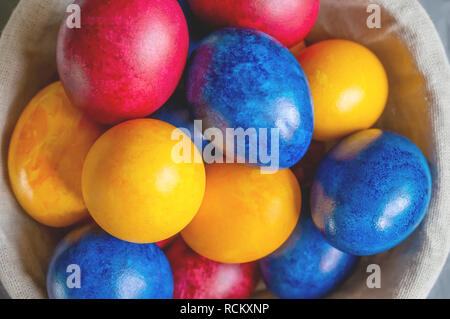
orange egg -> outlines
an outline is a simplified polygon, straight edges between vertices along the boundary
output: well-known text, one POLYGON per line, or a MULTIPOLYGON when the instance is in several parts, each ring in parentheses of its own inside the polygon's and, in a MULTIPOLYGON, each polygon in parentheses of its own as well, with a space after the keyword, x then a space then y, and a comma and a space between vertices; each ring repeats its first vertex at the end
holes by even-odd
POLYGON ((56 82, 45 88, 34 97, 22 113, 16 125, 10 142, 8 160, 8 167, 11 185, 17 199, 26 212, 36 220, 48 226, 60 227, 69 226, 89 216, 83 201, 81 189, 81 174, 84 160, 90 148, 98 137, 104 132, 103 128, 86 118, 81 111, 71 105, 60 82, 56 82))
POLYGON ((82 176, 82 189, 86 205, 93 218, 105 231, 122 240, 138 243, 150 243, 164 240, 178 233, 193 219, 201 204, 205 189, 205 169, 199 152, 191 140, 180 130, 165 122, 152 119, 139 119, 122 123, 109 130, 97 140, 86 158, 82 176), (180 162, 173 154, 178 154, 179 147, 182 142, 187 143, 186 152, 189 160, 180 162), (182 137, 181 141, 172 137, 174 136, 182 137))
POLYGON ((294 175, 289 169, 281 170, 273 174, 261 174, 260 169, 249 167, 239 164, 214 164, 206 166, 207 185, 204 199, 200 209, 194 219, 181 233, 187 244, 199 254, 212 260, 225 263, 243 263, 257 260, 266 256, 281 246, 287 239, 296 226, 299 217, 301 205, 301 196, 300 187, 294 175))
POLYGON ((305 72, 310 85, 314 104, 315 116, 315 129, 313 139, 321 141, 329 141, 338 139, 356 131, 369 128, 379 119, 386 105, 388 94, 388 79, 383 66, 377 57, 368 49, 357 43, 345 40, 328 40, 313 45, 300 52, 298 59, 305 72))

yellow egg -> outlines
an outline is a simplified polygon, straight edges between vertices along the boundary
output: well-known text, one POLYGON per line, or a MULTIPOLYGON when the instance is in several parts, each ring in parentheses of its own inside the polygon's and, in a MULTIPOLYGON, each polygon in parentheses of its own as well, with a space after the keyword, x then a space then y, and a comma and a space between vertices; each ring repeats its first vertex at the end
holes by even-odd
POLYGON ((260 169, 237 164, 212 164, 206 166, 207 180, 207 186, 204 199, 200 209, 194 219, 181 233, 186 243, 194 250, 201 255, 215 261, 225 263, 244 263, 253 261, 263 258, 277 249, 286 241, 296 226, 300 214, 301 204, 301 194, 300 187, 292 171, 288 169, 281 170, 273 174, 261 174, 260 169))
POLYGON ((205 189, 205 169, 199 152, 191 140, 178 129, 168 123, 152 119, 139 119, 122 123, 112 128, 99 138, 90 151, 86 159, 82 176, 82 188, 85 201, 91 216, 105 231, 122 240, 138 243, 150 243, 164 240, 178 233, 193 219, 201 204, 205 189), (187 142, 192 156, 189 161, 180 162, 174 155, 177 151, 180 141, 172 138, 174 132, 187 142))
POLYGON ((310 85, 313 99, 315 115, 315 127, 313 139, 321 141, 329 141, 338 139, 359 130, 370 128, 379 119, 386 105, 388 94, 388 81, 386 73, 382 64, 372 52, 360 44, 345 40, 329 40, 314 44, 305 49, 298 54, 298 59, 305 72, 310 85))
POLYGON ((89 216, 83 201, 81 189, 81 174, 84 160, 90 148, 98 137, 103 133, 104 129, 99 125, 86 118, 81 111, 71 105, 60 82, 56 82, 45 88, 34 97, 22 113, 16 125, 10 142, 8 160, 8 169, 12 188, 17 199, 26 212, 36 220, 48 226, 59 227, 69 226, 89 216))

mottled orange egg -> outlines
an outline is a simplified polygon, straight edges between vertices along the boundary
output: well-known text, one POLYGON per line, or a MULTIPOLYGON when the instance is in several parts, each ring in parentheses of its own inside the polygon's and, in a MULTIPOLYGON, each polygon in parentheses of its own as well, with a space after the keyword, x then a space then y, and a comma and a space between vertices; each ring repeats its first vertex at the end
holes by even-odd
POLYGON ((388 98, 388 79, 384 68, 377 56, 368 49, 357 43, 345 40, 327 40, 308 47, 299 53, 298 59, 305 72, 310 85, 313 99, 315 115, 315 127, 313 139, 321 141, 329 141, 338 139, 359 130, 370 128, 379 118, 383 112, 388 98))
POLYGON ((198 210, 202 201, 205 189, 205 170, 201 155, 190 138, 177 128, 165 122, 152 119, 138 119, 125 122, 112 128, 99 138, 89 152, 84 165, 82 176, 82 189, 87 208, 94 219, 105 231, 122 240, 137 243, 149 243, 158 242, 169 238, 181 231, 194 217, 198 210))
POLYGON ((91 121, 79 110, 70 103, 60 82, 56 82, 45 88, 34 97, 22 113, 15 127, 9 146, 8 167, 11 186, 18 201, 27 213, 42 224, 55 227, 62 227, 71 225, 89 216, 83 201, 81 189, 81 174, 84 161, 89 150, 95 141, 104 131, 103 127, 91 121))
POLYGON ((295 228, 299 217, 301 205, 301 196, 300 187, 293 173, 289 169, 281 170, 273 174, 262 174, 260 169, 237 164, 211 164, 206 167, 207 185, 204 199, 199 211, 193 220, 181 233, 187 244, 194 250, 201 255, 212 260, 225 263, 244 263, 254 261, 264 257, 279 248, 287 239, 295 228))

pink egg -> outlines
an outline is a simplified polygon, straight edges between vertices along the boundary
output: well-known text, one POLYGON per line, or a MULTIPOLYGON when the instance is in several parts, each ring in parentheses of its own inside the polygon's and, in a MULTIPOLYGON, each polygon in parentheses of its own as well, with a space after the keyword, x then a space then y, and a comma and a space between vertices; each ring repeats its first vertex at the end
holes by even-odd
POLYGON ((257 263, 236 264, 225 264, 212 261, 199 255, 186 246, 182 238, 178 238, 169 248, 166 255, 171 265, 174 279, 174 299, 245 299, 250 297, 257 285, 259 278, 259 271, 257 263))
POLYGON ((320 0, 226 0, 188 0, 191 8, 195 15, 207 25, 213 28, 232 27, 245 27, 255 29, 271 35, 288 47, 293 46, 302 41, 311 30, 315 23, 318 16, 320 4, 320 0))
POLYGON ((176 0, 116 0, 112 1, 78 0, 74 2, 81 7, 81 28, 70 28, 67 24, 68 15, 61 24, 57 46, 57 61, 60 78, 72 103, 86 112, 92 119, 105 124, 115 124, 125 120, 147 116, 162 106, 174 91, 181 77, 187 58, 189 40, 187 24, 180 6, 176 0))

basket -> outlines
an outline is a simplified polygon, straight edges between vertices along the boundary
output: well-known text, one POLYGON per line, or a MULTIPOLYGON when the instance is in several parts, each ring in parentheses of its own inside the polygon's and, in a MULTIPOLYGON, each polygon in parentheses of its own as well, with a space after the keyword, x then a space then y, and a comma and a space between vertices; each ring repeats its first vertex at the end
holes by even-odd
MULTIPOLYGON (((433 176, 433 194, 427 217, 416 232, 403 243, 390 251, 374 256, 361 258, 356 271, 329 297, 342 298, 426 298, 445 264, 450 246, 450 68, 443 46, 431 21, 424 10, 416 0, 322 0, 319 20, 307 40, 311 43, 330 38, 342 38, 356 41, 370 48, 381 59, 388 73, 390 85, 390 95, 386 111, 376 126, 397 132, 409 138, 419 146, 429 160, 433 176), (367 280, 371 263, 381 267, 381 288, 368 288, 367 280), (366 21, 376 8, 369 4, 377 4, 381 9, 381 28, 369 28, 366 21)), ((58 241, 69 229, 53 229, 40 225, 25 214, 16 201, 10 189, 7 171, 7 155, 9 140, 14 126, 22 110, 38 91, 57 79, 55 50, 58 27, 67 7, 72 0, 42 0, 36 1, 22 0, 13 14, 0 39, 0 124, 2 130, 1 162, 3 175, 0 184, 0 279, 11 298, 46 298, 45 277, 49 259, 58 241)), ((268 292, 259 292, 258 297, 269 297, 268 292)))

